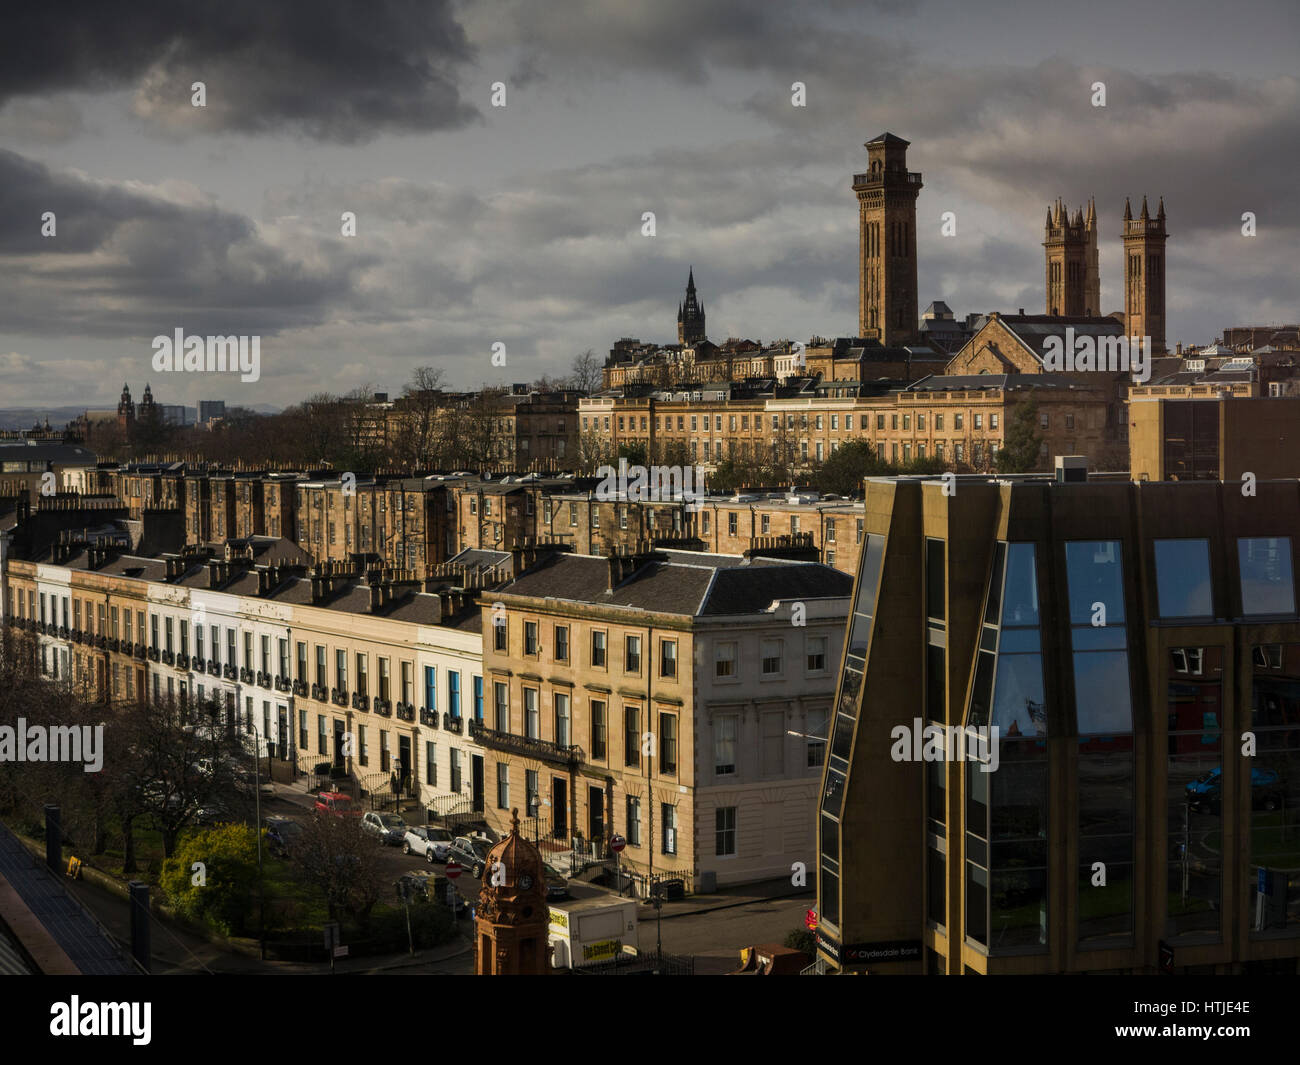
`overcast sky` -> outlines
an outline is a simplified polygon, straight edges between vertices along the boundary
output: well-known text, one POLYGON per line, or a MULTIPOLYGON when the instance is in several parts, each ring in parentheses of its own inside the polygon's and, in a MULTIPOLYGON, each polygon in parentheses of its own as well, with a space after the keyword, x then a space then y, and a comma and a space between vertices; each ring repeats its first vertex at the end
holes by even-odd
POLYGON ((506 0, 468 3, 227 0, 211 4, 153 0, 120 6, 88 2, 31 4, 8 16, 0 50, 0 406, 113 405, 124 379, 138 398, 147 380, 160 401, 289 405, 316 391, 400 390, 415 365, 439 365, 454 386, 525 381, 565 371, 577 351, 605 352, 619 336, 674 342, 676 308, 692 263, 713 340, 856 333, 857 215, 850 174, 865 167, 863 142, 887 130, 911 141, 908 165, 925 176, 918 208, 921 307, 942 298, 957 312, 1044 310, 1042 228, 1049 201, 1098 202, 1103 309, 1121 309, 1123 198, 1166 198, 1169 342, 1209 343, 1231 324, 1300 320, 1297 293, 1300 6, 1293 2, 980 2, 963 0, 779 3, 762 0, 506 0), (154 373, 151 338, 175 332, 261 336, 261 381, 241 384, 236 375, 154 373), (957 213, 956 236, 940 236, 943 212, 957 213), (193 82, 206 83, 206 108, 191 106, 193 82), (791 106, 794 81, 806 83, 806 107, 791 106), (1241 215, 1255 212, 1258 235, 1243 237, 1241 215), (341 234, 343 211, 356 212, 356 236, 341 234), (656 213, 657 235, 642 236, 643 212, 656 213), (492 107, 493 83, 506 85, 506 107, 492 107), (56 214, 56 236, 41 235, 45 211, 56 214), (1095 81, 1105 82, 1106 107, 1092 106, 1095 81), (506 367, 491 364, 495 342, 506 345, 506 367))

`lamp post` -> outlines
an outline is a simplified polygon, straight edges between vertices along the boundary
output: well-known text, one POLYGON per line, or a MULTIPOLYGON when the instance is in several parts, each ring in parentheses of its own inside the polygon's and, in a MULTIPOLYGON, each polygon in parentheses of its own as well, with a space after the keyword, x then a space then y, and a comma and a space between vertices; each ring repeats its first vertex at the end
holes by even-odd
POLYGON ((248 726, 255 738, 254 760, 255 776, 256 843, 257 847, 259 911, 259 938, 260 960, 266 961, 265 913, 265 897, 262 847, 261 843, 262 825, 260 810, 260 735, 255 724, 249 719, 248 726))

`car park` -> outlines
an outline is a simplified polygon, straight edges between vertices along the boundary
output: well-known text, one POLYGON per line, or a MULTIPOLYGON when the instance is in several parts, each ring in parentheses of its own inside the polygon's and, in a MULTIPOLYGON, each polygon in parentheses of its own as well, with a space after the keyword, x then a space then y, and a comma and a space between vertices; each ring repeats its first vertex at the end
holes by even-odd
POLYGON ((397 846, 404 842, 408 826, 402 817, 396 814, 373 811, 364 812, 361 823, 362 830, 377 838, 381 844, 397 846))
POLYGON ((454 838, 450 830, 434 827, 412 826, 407 829, 402 847, 404 853, 424 856, 429 863, 446 862, 450 848, 454 838))

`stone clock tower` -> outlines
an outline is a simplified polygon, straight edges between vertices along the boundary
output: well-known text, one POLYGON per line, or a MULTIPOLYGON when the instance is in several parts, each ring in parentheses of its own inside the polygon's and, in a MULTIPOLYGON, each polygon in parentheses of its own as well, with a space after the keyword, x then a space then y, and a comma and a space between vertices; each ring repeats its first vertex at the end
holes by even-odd
POLYGON ((546 879, 542 858, 537 848, 519 834, 519 817, 515 808, 509 834, 491 849, 485 863, 475 922, 475 971, 477 975, 542 975, 552 972, 548 939, 549 913, 546 897, 546 879))

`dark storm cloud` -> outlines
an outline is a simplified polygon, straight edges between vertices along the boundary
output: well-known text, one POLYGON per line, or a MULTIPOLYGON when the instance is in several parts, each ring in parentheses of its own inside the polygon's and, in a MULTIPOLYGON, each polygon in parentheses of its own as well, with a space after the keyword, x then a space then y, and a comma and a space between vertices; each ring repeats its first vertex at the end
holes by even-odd
MULTIPOLYGON (((907 13, 916 5, 905 0, 837 0, 817 5, 747 0, 658 0, 652 4, 622 0, 569 0, 559 3, 538 3, 533 0, 503 0, 466 6, 463 17, 476 43, 510 49, 518 56, 513 78, 521 85, 558 76, 582 76, 583 72, 645 72, 694 84, 705 84, 718 69, 773 70, 809 73, 821 67, 832 50, 849 47, 840 37, 840 16, 859 18, 877 13, 907 13)), ((881 43, 881 48, 856 55, 860 72, 873 62, 904 62, 910 49, 881 43)))
POLYGON ((0 151, 0 288, 7 293, 0 310, 0 330, 41 335, 151 336, 179 325, 196 332, 231 333, 271 332, 322 321, 329 309, 354 303, 354 285, 371 261, 337 241, 297 238, 290 244, 260 231, 249 219, 216 206, 191 187, 179 185, 153 187, 96 181, 71 173, 56 172, 14 153, 0 151), (55 213, 56 234, 41 237, 42 214, 55 213))
POLYGON ((135 89, 134 111, 154 125, 176 133, 232 131, 259 133, 284 131, 344 142, 365 141, 382 132, 420 132, 464 126, 477 112, 461 98, 454 75, 474 54, 447 0, 381 0, 360 5, 342 0, 222 0, 150 0, 124 5, 74 0, 60 3, 23 5, 7 14, 0 61, 0 100, 71 90, 135 89), (199 80, 207 86, 207 107, 191 106, 191 84, 199 80))

